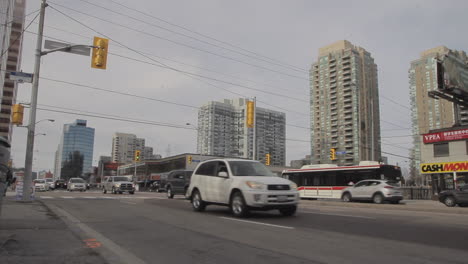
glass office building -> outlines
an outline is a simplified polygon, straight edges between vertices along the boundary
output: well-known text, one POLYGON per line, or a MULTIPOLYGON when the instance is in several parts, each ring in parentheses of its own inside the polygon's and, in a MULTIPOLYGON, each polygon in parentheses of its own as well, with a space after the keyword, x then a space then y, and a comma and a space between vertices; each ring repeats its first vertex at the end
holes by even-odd
POLYGON ((56 175, 61 175, 61 171, 65 163, 72 157, 73 153, 78 152, 83 156, 83 174, 92 172, 92 163, 93 155, 94 139, 95 129, 93 128, 87 127, 87 120, 77 120, 71 124, 65 124, 64 127, 61 142, 58 148, 57 155, 58 160, 57 163, 61 165, 56 167, 56 175))

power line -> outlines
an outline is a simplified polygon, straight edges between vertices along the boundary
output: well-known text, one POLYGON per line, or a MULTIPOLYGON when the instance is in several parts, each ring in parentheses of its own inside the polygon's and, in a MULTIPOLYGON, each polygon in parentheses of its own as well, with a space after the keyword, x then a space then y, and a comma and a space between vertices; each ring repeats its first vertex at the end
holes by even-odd
MULTIPOLYGON (((29 16, 39 11, 41 10, 39 9, 36 10, 27 14, 23 16, 11 16, 14 18, 6 23, 0 23, 1 26, 5 26, 13 23, 14 22, 16 21, 14 20, 20 19, 24 19, 29 16)), ((0 12, 0 14, 8 15, 7 14, 9 13, 5 12, 0 12)))
POLYGON ((107 0, 111 2, 112 2, 129 10, 131 10, 162 22, 167 24, 187 31, 192 33, 203 37, 223 44, 255 55, 264 58, 286 65, 293 67, 300 70, 307 71, 307 69, 303 69, 303 68, 292 65, 260 54, 243 48, 232 44, 228 42, 220 40, 198 32, 183 26, 178 25, 174 23, 172 23, 168 21, 147 13, 127 6, 120 3, 112 0, 107 0))
MULTIPOLYGON (((124 25, 95 16, 74 9, 55 3, 53 4, 61 7, 92 18, 112 24, 133 31, 170 42, 174 44, 196 50, 216 56, 226 59, 254 67, 280 74, 291 77, 308 81, 308 79, 306 78, 279 71, 262 66, 255 64, 250 63, 240 60, 203 49, 199 48, 183 43, 153 34, 124 25)), ((49 5, 51 8, 65 16, 79 23, 77 20, 66 14, 54 7, 49 5)), ((99 33, 90 27, 86 26, 89 29, 97 33, 99 33)), ((142 55, 141 53, 138 54, 142 55)))
POLYGON ((229 48, 203 40, 189 35, 172 30, 168 28, 153 24, 141 19, 133 17, 100 5, 90 2, 86 0, 79 0, 95 7, 97 7, 130 19, 161 29, 172 33, 178 35, 194 40, 198 41, 205 44, 230 51, 249 58, 259 60, 271 64, 289 69, 298 72, 303 73, 307 73, 307 70, 299 70, 295 68, 274 62, 269 61, 258 57, 243 53, 233 49, 229 48))

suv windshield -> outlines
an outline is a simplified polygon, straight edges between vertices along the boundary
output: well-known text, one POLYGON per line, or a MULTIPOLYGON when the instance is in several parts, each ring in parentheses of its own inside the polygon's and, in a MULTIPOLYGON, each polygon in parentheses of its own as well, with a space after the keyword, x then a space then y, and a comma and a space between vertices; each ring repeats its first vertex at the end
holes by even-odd
POLYGON ((46 179, 47 182, 53 182, 53 180, 51 179, 46 179))
POLYGON ((257 162, 245 161, 233 161, 229 162, 231 169, 232 172, 234 176, 277 176, 274 174, 267 168, 261 163, 257 162))
POLYGON ((41 180, 39 179, 34 182, 38 183, 45 183, 45 180, 41 180))
POLYGON ((126 177, 114 177, 114 182, 119 182, 128 181, 130 180, 126 177))
POLYGON ((84 181, 85 180, 79 179, 71 179, 71 183, 83 183, 84 181))

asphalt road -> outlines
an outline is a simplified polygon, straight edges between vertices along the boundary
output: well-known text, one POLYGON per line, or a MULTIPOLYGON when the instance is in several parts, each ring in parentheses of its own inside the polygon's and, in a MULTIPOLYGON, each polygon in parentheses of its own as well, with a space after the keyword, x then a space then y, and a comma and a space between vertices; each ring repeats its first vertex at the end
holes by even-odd
POLYGON ((87 238, 92 237, 97 244, 95 250, 111 263, 377 263, 468 263, 468 215, 461 215, 433 212, 391 211, 372 208, 362 208, 315 206, 313 202, 303 201, 296 217, 281 217, 277 211, 265 212, 254 212, 249 218, 241 219, 233 218, 226 207, 209 206, 205 212, 199 213, 192 211, 190 203, 181 197, 170 200, 165 198, 163 194, 145 193, 138 193, 134 195, 116 195, 93 192, 79 193, 50 192, 39 195, 44 203, 61 217, 75 233, 87 238))

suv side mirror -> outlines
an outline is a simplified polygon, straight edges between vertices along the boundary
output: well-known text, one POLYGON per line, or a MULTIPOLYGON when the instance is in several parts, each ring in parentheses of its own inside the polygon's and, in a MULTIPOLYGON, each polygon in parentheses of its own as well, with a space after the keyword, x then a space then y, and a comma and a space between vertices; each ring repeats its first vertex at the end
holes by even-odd
POLYGON ((226 177, 227 178, 228 177, 228 173, 224 171, 220 171, 219 173, 218 171, 218 176, 221 177, 226 177))

